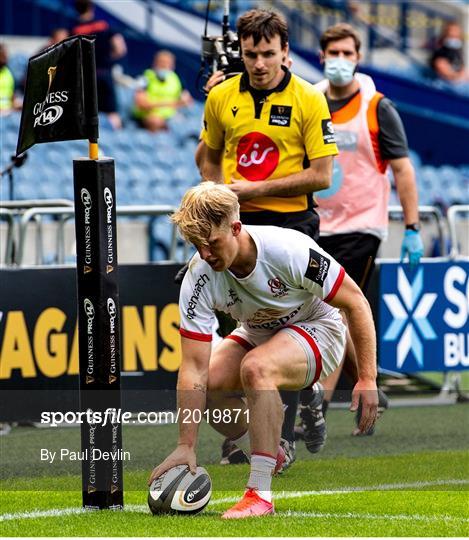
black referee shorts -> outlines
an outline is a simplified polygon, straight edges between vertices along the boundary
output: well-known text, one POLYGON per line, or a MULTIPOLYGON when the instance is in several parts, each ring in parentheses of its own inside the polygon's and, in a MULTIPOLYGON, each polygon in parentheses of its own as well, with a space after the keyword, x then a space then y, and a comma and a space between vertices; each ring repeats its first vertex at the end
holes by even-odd
POLYGON ((248 225, 266 225, 275 226, 292 229, 301 232, 316 241, 319 239, 319 215, 313 210, 307 210, 305 211, 284 213, 282 212, 263 211, 255 212, 242 212, 240 218, 242 223, 248 225))
POLYGON ((366 292, 373 269, 380 243, 380 239, 373 235, 361 233, 348 233, 346 234, 338 234, 327 236, 321 236, 318 241, 319 245, 343 266, 345 270, 354 281, 366 292))

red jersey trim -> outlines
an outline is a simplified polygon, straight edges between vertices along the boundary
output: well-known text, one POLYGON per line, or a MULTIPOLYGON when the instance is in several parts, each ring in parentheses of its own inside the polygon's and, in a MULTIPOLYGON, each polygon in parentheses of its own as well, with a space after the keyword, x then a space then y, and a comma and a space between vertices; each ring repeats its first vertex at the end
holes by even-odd
POLYGON ((230 339, 236 342, 248 351, 250 351, 254 348, 248 341, 241 337, 237 335, 230 334, 224 339, 230 339))
POLYGON ((319 349, 313 338, 305 331, 300 327, 293 325, 288 325, 285 327, 295 331, 305 339, 310 346, 314 353, 316 362, 315 369, 315 373, 314 378, 311 384, 311 386, 319 379, 322 369, 322 365, 321 354, 319 349))
POLYGON ((324 300, 325 302, 329 302, 334 298, 344 279, 345 275, 345 271, 343 267, 341 267, 340 270, 339 275, 337 278, 335 283, 330 292, 324 300))
POLYGON ((180 328, 179 332, 181 336, 191 339, 199 341, 207 342, 211 342, 212 340, 212 335, 208 335, 191 331, 180 328))

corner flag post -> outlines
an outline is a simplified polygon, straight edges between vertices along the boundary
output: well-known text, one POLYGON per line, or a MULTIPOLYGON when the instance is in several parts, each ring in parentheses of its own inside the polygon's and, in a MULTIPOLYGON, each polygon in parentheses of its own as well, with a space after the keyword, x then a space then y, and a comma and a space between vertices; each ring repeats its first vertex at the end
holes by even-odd
POLYGON ((79 361, 79 391, 81 411, 86 413, 85 420, 81 425, 81 443, 85 458, 82 462, 82 499, 84 508, 99 509, 123 509, 122 432, 117 411, 121 406, 120 383, 120 320, 117 269, 116 208, 114 159, 98 157, 98 120, 94 39, 87 36, 73 36, 29 59, 24 102, 17 151, 17 156, 36 143, 81 139, 89 139, 89 157, 74 160, 75 225, 77 250, 77 294, 79 361))

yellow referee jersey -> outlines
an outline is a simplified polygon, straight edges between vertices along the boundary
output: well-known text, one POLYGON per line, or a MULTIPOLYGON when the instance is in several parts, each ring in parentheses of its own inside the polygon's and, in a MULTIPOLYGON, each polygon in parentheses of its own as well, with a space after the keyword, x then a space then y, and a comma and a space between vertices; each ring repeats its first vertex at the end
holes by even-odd
MULTIPOLYGON (((305 154, 309 160, 338 154, 328 107, 324 94, 309 83, 285 70, 285 77, 273 91, 256 91, 249 87, 247 73, 230 78, 212 89, 206 101, 202 139, 212 149, 224 149, 223 168, 225 183, 230 183, 232 178, 250 181, 271 181, 302 171, 305 154)), ((279 212, 305 211, 308 207, 306 195, 289 197, 260 197, 241 203, 241 212, 267 210, 279 212)))

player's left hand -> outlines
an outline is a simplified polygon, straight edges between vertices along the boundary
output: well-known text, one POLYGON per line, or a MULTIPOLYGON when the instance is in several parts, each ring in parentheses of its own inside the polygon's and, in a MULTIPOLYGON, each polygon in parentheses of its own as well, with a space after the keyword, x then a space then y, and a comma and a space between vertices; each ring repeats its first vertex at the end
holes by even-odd
POLYGON ((419 232, 414 230, 406 230, 405 233, 402 244, 401 253, 401 261, 402 263, 407 254, 408 255, 410 267, 414 269, 419 263, 424 251, 423 243, 419 232))
POLYGON ((352 412, 356 412, 359 406, 360 400, 362 404, 362 413, 358 427, 359 433, 366 434, 374 425, 377 419, 378 399, 378 395, 376 381, 359 379, 354 388, 352 394, 352 400, 350 410, 352 412))
POLYGON ((258 191, 258 186, 255 184, 259 184, 262 182, 251 182, 237 179, 232 177, 231 180, 231 184, 227 184, 230 189, 237 195, 239 202, 249 200, 260 195, 256 191, 258 191))

